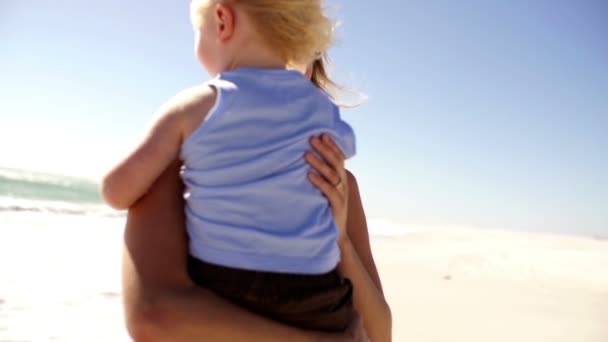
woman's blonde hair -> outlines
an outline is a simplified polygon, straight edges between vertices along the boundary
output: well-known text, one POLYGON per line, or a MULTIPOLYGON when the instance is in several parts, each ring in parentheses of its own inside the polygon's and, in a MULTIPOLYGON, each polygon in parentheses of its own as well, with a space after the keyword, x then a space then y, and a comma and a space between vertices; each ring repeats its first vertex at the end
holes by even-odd
POLYGON ((236 6, 246 11, 264 42, 290 65, 307 65, 329 49, 333 42, 333 22, 325 15, 323 7, 323 0, 193 0, 191 6, 191 17, 194 25, 200 25, 206 11, 210 5, 222 2, 236 6))
POLYGON ((338 95, 337 93, 343 88, 330 78, 329 74, 327 69, 329 64, 329 59, 326 53, 319 58, 314 60, 312 67, 310 80, 315 86, 321 89, 331 97, 335 99, 338 95))
POLYGON ((366 96, 362 93, 351 88, 346 87, 337 83, 330 78, 328 70, 330 63, 327 53, 324 53, 321 57, 317 59, 312 63, 312 67, 310 80, 314 85, 322 90, 336 102, 341 108, 354 108, 365 102, 366 96), (344 99, 346 96, 347 100, 344 99))

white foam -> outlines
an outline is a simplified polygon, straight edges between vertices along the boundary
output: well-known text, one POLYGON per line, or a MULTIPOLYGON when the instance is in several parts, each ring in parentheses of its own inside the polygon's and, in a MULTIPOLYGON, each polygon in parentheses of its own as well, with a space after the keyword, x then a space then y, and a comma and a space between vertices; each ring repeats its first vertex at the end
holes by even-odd
POLYGON ((106 205, 102 204, 86 203, 80 203, 60 201, 42 200, 28 199, 0 196, 0 212, 36 212, 58 214, 85 215, 115 217, 124 217, 124 212, 114 210, 106 205))

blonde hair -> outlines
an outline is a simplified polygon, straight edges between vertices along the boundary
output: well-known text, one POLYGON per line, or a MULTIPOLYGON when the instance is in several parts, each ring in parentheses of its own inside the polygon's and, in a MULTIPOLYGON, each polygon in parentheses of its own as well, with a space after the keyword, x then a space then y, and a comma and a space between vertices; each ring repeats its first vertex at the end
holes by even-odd
POLYGON ((329 74, 327 68, 329 64, 329 59, 326 53, 322 55, 322 56, 314 61, 312 65, 312 70, 310 80, 314 85, 322 90, 326 93, 331 97, 335 99, 339 95, 337 94, 343 87, 339 85, 329 77, 329 74))
POLYGON ((321 57, 315 60, 312 65, 311 75, 310 80, 315 86, 322 90, 338 104, 341 108, 353 108, 362 104, 367 98, 364 94, 351 88, 346 87, 337 83, 330 78, 328 70, 330 63, 327 53, 324 53, 321 57), (344 102, 344 97, 348 97, 350 101, 344 102))
POLYGON ((264 42, 280 56, 289 65, 307 65, 329 49, 333 42, 333 23, 325 14, 322 4, 324 0, 193 0, 191 6, 191 17, 194 25, 200 26, 206 10, 213 4, 222 2, 236 6, 244 10, 249 16, 264 42))

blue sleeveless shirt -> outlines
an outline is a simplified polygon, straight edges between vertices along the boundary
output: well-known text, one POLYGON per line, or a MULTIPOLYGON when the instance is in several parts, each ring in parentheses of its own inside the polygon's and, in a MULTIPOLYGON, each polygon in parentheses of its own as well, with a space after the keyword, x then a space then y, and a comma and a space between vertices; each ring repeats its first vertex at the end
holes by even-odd
POLYGON ((309 138, 315 135, 328 132, 348 158, 355 154, 355 138, 352 128, 340 118, 339 109, 328 96, 317 88, 301 72, 277 69, 243 68, 223 73, 207 83, 217 91, 216 103, 203 122, 184 142, 181 149, 183 163, 182 176, 185 188, 187 230, 190 238, 190 255, 203 261, 228 267, 271 272, 309 274, 325 273, 335 268, 339 260, 336 225, 327 200, 309 181, 307 174, 311 169, 303 157, 306 151, 310 151, 309 138))

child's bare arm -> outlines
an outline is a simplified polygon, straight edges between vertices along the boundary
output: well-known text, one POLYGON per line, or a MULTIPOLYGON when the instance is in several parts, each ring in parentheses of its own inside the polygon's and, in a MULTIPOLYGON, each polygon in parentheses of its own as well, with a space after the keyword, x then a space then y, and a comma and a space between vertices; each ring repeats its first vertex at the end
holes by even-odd
POLYGON ((101 190, 103 198, 112 207, 116 209, 126 209, 130 207, 147 192, 150 187, 172 161, 178 157, 181 145, 186 136, 200 124, 215 101, 215 95, 209 86, 190 89, 179 94, 159 109, 156 120, 142 142, 108 173, 102 181, 101 190))
POLYGON ((137 201, 146 192, 153 182, 177 155, 182 138, 182 132, 178 117, 170 112, 161 114, 142 142, 105 176, 102 182, 102 194, 106 202, 115 209, 127 209, 137 201))

